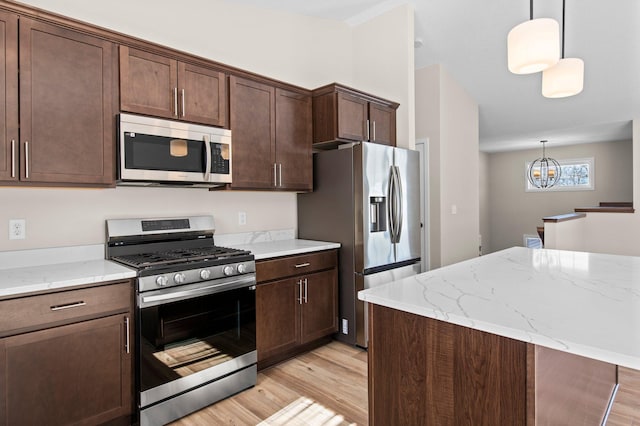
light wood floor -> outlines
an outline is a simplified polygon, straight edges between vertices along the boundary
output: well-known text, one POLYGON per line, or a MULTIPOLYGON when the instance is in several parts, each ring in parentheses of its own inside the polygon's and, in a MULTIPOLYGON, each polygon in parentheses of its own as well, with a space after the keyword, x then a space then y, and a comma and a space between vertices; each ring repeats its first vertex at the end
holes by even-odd
POLYGON ((341 426, 346 425, 368 425, 367 376, 367 352, 335 341, 327 345, 260 372, 255 387, 181 419, 171 425, 175 426, 232 425, 288 426, 305 425, 341 426))
MULTIPOLYGON (((260 372, 255 387, 174 422, 172 426, 194 426, 213 425, 308 426, 321 425, 325 426, 368 425, 367 378, 367 352, 335 341, 328 345, 260 372)), ((620 367, 619 372, 620 387, 607 426, 640 426, 640 372, 620 367)))

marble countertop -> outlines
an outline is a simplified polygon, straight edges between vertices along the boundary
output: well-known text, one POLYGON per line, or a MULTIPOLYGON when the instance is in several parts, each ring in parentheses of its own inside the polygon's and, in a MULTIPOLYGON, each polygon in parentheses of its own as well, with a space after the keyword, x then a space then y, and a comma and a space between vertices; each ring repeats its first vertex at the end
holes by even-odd
POLYGON ((134 270, 101 258, 95 258, 95 254, 104 256, 104 246, 88 246, 84 247, 42 249, 0 253, 0 298, 36 292, 116 280, 131 278, 137 276, 134 270))
POLYGON ((256 260, 301 254, 331 249, 339 248, 341 244, 332 242, 316 241, 300 239, 289 239, 285 240, 268 241, 237 245, 232 247, 246 250, 250 250, 254 255, 256 260))
POLYGON ((358 293, 359 298, 364 301, 538 345, 635 369, 640 370, 640 257, 516 247, 434 270, 358 293))
MULTIPOLYGON (((49 248, 4 252, 0 252, 0 298, 3 298, 30 293, 135 277, 137 271, 104 259, 104 245, 99 245, 49 248)), ((286 230, 221 236, 217 244, 251 251, 257 260, 275 257, 300 254, 341 247, 339 243, 293 239, 293 230, 286 230)))

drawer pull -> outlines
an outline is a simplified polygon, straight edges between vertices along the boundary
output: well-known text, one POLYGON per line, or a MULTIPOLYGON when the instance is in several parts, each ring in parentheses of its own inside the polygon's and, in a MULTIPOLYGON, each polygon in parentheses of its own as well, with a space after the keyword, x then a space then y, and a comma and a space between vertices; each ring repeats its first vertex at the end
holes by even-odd
POLYGON ((310 263, 308 262, 304 262, 306 263, 297 264, 296 263, 295 268, 300 268, 310 266, 310 263))
POLYGON ((83 301, 78 301, 80 302, 75 302, 67 304, 59 305, 55 305, 50 307, 51 311, 57 311, 84 306, 87 304, 83 301))

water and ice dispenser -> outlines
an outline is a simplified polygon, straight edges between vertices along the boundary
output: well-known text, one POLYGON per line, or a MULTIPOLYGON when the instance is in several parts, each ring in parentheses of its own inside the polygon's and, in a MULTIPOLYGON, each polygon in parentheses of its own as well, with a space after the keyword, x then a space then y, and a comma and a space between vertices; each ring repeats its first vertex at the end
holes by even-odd
POLYGON ((380 196, 370 197, 370 232, 383 232, 387 230, 387 201, 386 197, 380 196))

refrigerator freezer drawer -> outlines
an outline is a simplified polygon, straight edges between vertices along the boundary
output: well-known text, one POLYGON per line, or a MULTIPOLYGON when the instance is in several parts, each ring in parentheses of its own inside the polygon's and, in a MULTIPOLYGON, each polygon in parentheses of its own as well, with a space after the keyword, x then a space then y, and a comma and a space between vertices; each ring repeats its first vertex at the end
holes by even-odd
POLYGON ((355 274, 356 290, 356 344, 364 348, 368 347, 368 314, 367 303, 360 301, 357 297, 357 292, 362 290, 377 287, 395 281, 421 273, 420 261, 416 263, 398 268, 372 274, 364 275, 357 273, 355 274))

